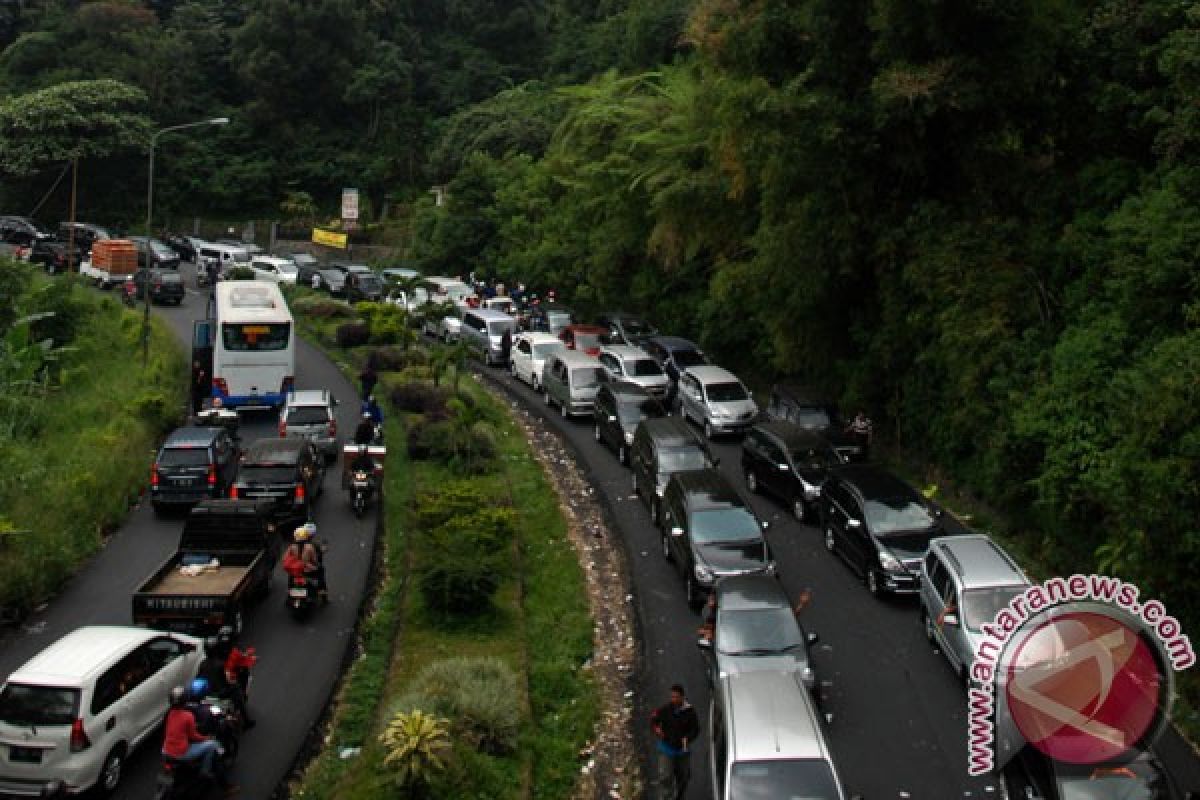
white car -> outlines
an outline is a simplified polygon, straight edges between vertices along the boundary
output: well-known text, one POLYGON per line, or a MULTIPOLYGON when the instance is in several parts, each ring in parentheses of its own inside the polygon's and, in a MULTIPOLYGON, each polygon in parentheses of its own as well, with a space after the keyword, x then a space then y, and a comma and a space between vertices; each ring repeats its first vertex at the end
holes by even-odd
POLYGON ((169 689, 185 685, 196 676, 203 654, 201 638, 141 628, 92 626, 80 628, 58 640, 10 675, 0 690, 0 796, 38 797, 45 784, 56 779, 66 782, 68 792, 74 795, 98 784, 106 796, 119 784, 126 759, 141 742, 154 737, 167 713, 169 689))
POLYGON ((530 385, 536 392, 541 389, 541 378, 546 359, 552 355, 566 350, 564 343, 552 334, 536 332, 525 332, 514 337, 510 355, 510 371, 512 376, 530 385))
POLYGON ((740 433, 751 427, 758 415, 759 410, 750 393, 735 375, 721 367, 705 365, 687 368, 681 375, 678 384, 678 400, 680 412, 684 417, 703 427, 706 437, 711 439, 714 435, 728 433, 740 433))
POLYGON ((299 270, 296 263, 286 258, 259 255, 252 257, 250 265, 255 274, 255 279, 271 281, 278 283, 296 284, 299 270))
POLYGON ((657 362, 645 351, 638 347, 614 345, 602 348, 598 356, 600 364, 613 379, 637 384, 652 394, 661 398, 667 394, 669 379, 657 362))

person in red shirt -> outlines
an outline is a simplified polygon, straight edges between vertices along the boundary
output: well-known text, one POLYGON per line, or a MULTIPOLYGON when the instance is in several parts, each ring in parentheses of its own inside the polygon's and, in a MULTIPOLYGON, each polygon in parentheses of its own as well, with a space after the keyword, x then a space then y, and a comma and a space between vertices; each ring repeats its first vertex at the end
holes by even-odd
POLYGON ((224 752, 215 738, 203 735, 197 729, 194 714, 186 707, 187 691, 183 686, 172 688, 169 695, 170 705, 165 722, 165 732, 162 754, 175 761, 187 763, 198 763, 202 775, 220 785, 227 797, 237 793, 237 787, 229 784, 225 776, 216 769, 217 757, 224 752))

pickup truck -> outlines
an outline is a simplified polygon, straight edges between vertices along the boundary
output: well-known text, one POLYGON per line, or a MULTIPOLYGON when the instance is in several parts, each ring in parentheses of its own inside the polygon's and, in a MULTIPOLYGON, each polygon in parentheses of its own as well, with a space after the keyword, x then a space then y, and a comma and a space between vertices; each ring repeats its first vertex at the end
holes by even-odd
POLYGON ((82 276, 90 278, 99 286, 106 288, 131 278, 138 268, 138 254, 136 246, 132 241, 119 239, 96 240, 93 245, 90 257, 80 263, 79 269, 82 276))
POLYGON ((150 575, 132 595, 133 623, 157 629, 204 634, 228 625, 239 635, 244 627, 244 612, 250 603, 266 595, 281 546, 281 538, 272 520, 270 504, 252 500, 213 499, 200 502, 189 512, 176 553, 150 575))

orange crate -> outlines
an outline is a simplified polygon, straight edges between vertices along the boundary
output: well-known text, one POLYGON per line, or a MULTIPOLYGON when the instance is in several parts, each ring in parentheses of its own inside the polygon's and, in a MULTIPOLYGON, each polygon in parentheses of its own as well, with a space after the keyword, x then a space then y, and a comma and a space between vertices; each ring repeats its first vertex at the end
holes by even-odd
POLYGON ((132 273, 136 271, 137 265, 137 246, 129 240, 111 239, 109 240, 98 240, 93 243, 92 250, 92 265, 97 268, 119 273, 132 273))

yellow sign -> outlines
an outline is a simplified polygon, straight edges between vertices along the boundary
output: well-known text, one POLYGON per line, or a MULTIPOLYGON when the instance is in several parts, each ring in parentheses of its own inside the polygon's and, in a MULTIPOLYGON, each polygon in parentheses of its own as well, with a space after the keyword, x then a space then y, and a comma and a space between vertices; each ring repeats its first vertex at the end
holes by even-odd
POLYGON ((315 227, 312 231, 312 242, 317 244, 344 249, 347 247, 347 234, 324 230, 315 227))

